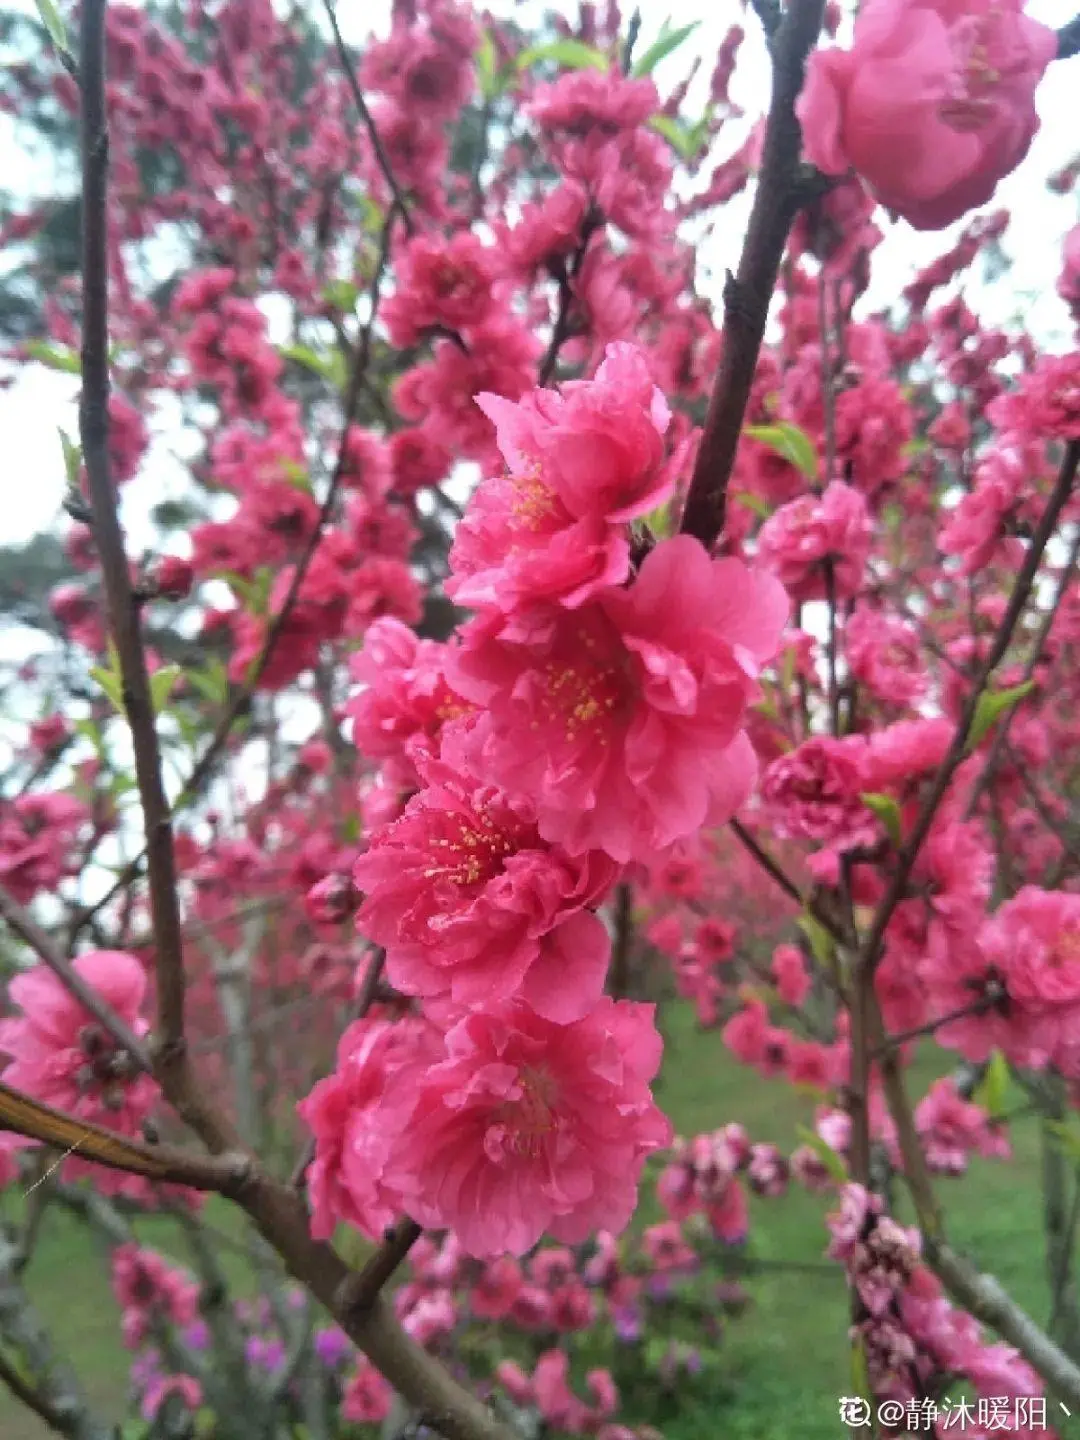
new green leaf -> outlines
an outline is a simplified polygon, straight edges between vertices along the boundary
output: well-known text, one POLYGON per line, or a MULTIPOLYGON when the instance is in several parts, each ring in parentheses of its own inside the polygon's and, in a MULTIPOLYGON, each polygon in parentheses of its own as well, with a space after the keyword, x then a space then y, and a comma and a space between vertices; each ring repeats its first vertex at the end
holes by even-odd
POLYGON ((152 705, 155 714, 159 714, 166 705, 176 683, 183 673, 181 667, 175 663, 160 667, 150 678, 150 686, 152 705))
POLYGON ((632 67, 632 76, 637 77, 649 76, 659 63, 683 43, 698 27, 700 22, 696 21, 673 30, 669 29, 669 23, 666 19, 659 36, 632 67))
POLYGON ((65 373, 77 375, 81 373, 81 361, 77 352, 69 347, 58 346, 43 340, 30 340, 24 346, 25 352, 31 359, 35 359, 49 368, 65 373))
POLYGON ((774 424, 746 427, 744 434, 768 446, 794 466, 810 480, 817 480, 818 466, 816 451, 810 437, 798 426, 786 421, 780 421, 774 424))
POLYGON ((542 61, 550 61, 566 69, 581 69, 592 68, 605 72, 610 68, 609 57, 601 51, 572 38, 566 38, 553 42, 528 48, 517 57, 516 64, 518 70, 525 70, 542 61))
POLYGON ((902 823, 900 809, 895 799, 887 794, 868 792, 860 796, 863 803, 881 821, 894 847, 899 848, 902 841, 902 823))
POLYGON ((1034 687, 1034 680, 1029 680, 1018 685, 996 692, 987 691, 981 695, 977 704, 967 744, 967 751, 972 751, 976 748, 1000 716, 1007 710, 1028 695, 1034 687))
POLYGON ((62 52, 68 52, 68 45, 65 24, 53 0, 35 0, 37 10, 43 25, 57 49, 62 52))

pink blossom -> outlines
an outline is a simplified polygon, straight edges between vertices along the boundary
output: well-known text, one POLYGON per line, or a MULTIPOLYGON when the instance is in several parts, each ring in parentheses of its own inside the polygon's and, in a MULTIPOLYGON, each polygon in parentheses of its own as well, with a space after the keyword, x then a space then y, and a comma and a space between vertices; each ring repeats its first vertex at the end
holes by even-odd
POLYGON ((619 868, 602 852, 587 852, 575 858, 542 841, 527 811, 511 808, 503 794, 466 773, 429 759, 417 761, 425 788, 409 802, 402 816, 377 836, 356 863, 352 879, 365 898, 356 920, 361 933, 386 948, 390 981, 403 993, 435 998, 448 995, 457 1005, 481 1005, 519 995, 543 1016, 560 1021, 580 1019, 601 995, 610 952, 608 932, 592 911, 614 884, 619 868))
POLYGON ((915 1111, 915 1124, 922 1140, 927 1162, 932 1170, 951 1175, 960 1175, 966 1171, 970 1153, 1008 1158, 1011 1149, 1004 1130, 992 1126, 988 1112, 980 1106, 961 1099, 953 1079, 946 1077, 935 1081, 915 1111))
POLYGON ((860 586, 872 540, 871 522, 862 494, 842 482, 833 481, 820 497, 806 494, 780 507, 763 525, 758 537, 758 553, 761 563, 776 574, 795 601, 825 598, 827 591, 825 560, 832 561, 834 592, 839 599, 853 596, 860 586))
POLYGON ((622 583, 629 573, 628 522, 654 508, 671 493, 672 474, 665 461, 664 436, 670 416, 666 401, 652 382, 644 356, 631 345, 612 344, 592 381, 568 382, 561 391, 535 390, 516 403, 491 394, 480 394, 476 401, 496 427, 496 440, 507 467, 503 475, 483 481, 456 532, 450 559, 453 576, 446 590, 461 605, 509 609, 532 600, 554 599, 576 606, 601 588, 622 583))
POLYGON ((389 1175, 397 1133, 408 1120, 417 1081, 435 1052, 434 1036, 422 1022, 359 1020, 347 1027, 339 1042, 335 1072, 316 1085, 297 1110, 313 1133, 317 1149, 306 1179, 312 1208, 312 1234, 317 1238, 328 1239, 341 1219, 377 1239, 400 1212, 399 1194, 389 1175))
POLYGON ((341 1413, 344 1419, 360 1423, 378 1423, 385 1419, 390 1412, 392 1396, 390 1385, 366 1358, 361 1357, 355 1370, 346 1382, 341 1402, 341 1413))
POLYGON ((463 630, 463 648, 447 676, 455 689, 487 712, 464 742, 474 751, 479 772, 491 775, 514 799, 536 797, 539 833, 573 853, 600 848, 620 862, 641 858, 696 832, 707 819, 722 824, 744 801, 753 783, 756 762, 742 728, 761 665, 774 655, 788 607, 779 585, 733 559, 711 560, 699 542, 684 535, 656 545, 629 588, 594 600, 572 614, 557 607, 537 607, 509 616, 481 615, 463 630))
POLYGON ((806 971, 805 961, 801 950, 793 945, 785 944, 777 947, 773 953, 771 969, 774 981, 781 999, 787 1004, 795 1008, 800 1007, 809 991, 811 983, 806 971))
POLYGON ((920 699, 927 689, 928 679, 923 662, 918 633, 911 624, 897 617, 876 612, 860 606, 844 625, 843 642, 852 675, 877 698, 895 706, 908 706, 920 699))
POLYGON ((504 1255, 491 1260, 484 1265, 479 1278, 468 1294, 472 1313, 480 1319, 502 1320, 509 1314, 523 1287, 523 1278, 519 1263, 512 1256, 504 1255))
POLYGON ((779 835, 850 849, 861 844, 873 844, 878 835, 876 822, 860 797, 865 789, 865 740, 857 735, 837 739, 826 736, 806 740, 794 750, 772 762, 762 774, 761 795, 779 835))
POLYGON ((203 1392, 201 1384, 195 1377, 184 1374, 170 1374, 156 1377, 147 1388, 143 1395, 140 1410, 144 1419, 153 1420, 168 1397, 174 1395, 178 1396, 186 1408, 194 1414, 202 1404, 203 1392))
POLYGON ((380 315, 395 346, 406 347, 415 344, 425 330, 440 326, 455 332, 483 321, 494 306, 492 286, 499 269, 496 253, 483 245, 473 233, 463 229, 447 240, 422 234, 411 240, 395 258, 397 289, 381 306, 380 315))
MULTIPOLYGON (((0 1021, 0 1051, 11 1057, 2 1074, 5 1084, 70 1115, 125 1134, 136 1134, 159 1094, 155 1082, 138 1070, 134 1061, 68 991, 59 978, 42 964, 15 976, 8 987, 9 999, 23 1011, 20 1017, 0 1021)), ((145 1036, 150 1026, 141 1013, 147 982, 142 964, 132 955, 118 951, 89 951, 75 958, 73 968, 138 1037, 145 1036)))
POLYGON ((581 134, 594 130, 605 130, 611 133, 640 126, 660 108, 659 96, 651 78, 627 79, 615 72, 604 74, 590 68, 566 71, 554 83, 538 85, 526 111, 545 131, 566 131, 581 134))
POLYGON ((363 648, 350 659, 350 675, 362 688, 345 706, 345 714, 352 722, 352 740, 361 754, 371 759, 395 761, 395 773, 411 784, 417 780, 413 755, 418 751, 434 752, 443 723, 466 713, 471 709, 447 685, 444 673, 449 649, 435 641, 418 639, 416 633, 398 620, 388 617, 377 620, 366 631, 363 648))
POLYGON ((921 229, 940 229, 991 199, 998 181, 1014 169, 1025 156, 1039 123, 1032 103, 1035 89, 1057 48, 1055 32, 1023 15, 1020 0, 959 6, 949 0, 872 0, 859 11, 852 50, 827 49, 815 52, 808 62, 805 86, 796 108, 803 127, 806 158, 829 175, 855 168, 884 204, 921 229))
POLYGON ((407 1211, 424 1226, 454 1229, 465 1251, 479 1257, 525 1253, 546 1230, 563 1243, 580 1243, 595 1229, 623 1230, 634 1209, 640 1172, 647 1154, 669 1143, 671 1127, 652 1101, 648 1085, 660 1062, 661 1043, 653 1025, 653 1007, 604 998, 585 1018, 560 1027, 542 1019, 520 1002, 495 1006, 467 1015, 446 1034, 446 1057, 415 1082, 415 1109, 396 1141, 399 1180, 407 1211))

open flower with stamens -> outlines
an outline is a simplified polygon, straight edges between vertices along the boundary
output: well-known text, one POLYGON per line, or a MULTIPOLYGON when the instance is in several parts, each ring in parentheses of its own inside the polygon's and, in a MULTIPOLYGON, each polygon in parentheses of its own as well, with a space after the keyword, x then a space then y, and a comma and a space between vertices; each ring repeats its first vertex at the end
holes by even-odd
POLYGON ((603 998, 587 1016, 566 1026, 543 1019, 520 1001, 466 1015, 446 1035, 446 1060, 431 1067, 421 1081, 411 1119, 396 1143, 397 1177, 407 1212, 425 1227, 453 1229, 466 1252, 481 1258, 503 1253, 524 1254, 546 1233, 567 1244, 580 1243, 597 1229, 623 1230, 636 1207, 638 1181, 647 1155, 671 1142, 670 1124, 654 1103, 648 1086, 659 1065, 662 1044, 653 1021, 654 1006, 603 998))
POLYGON ((747 798, 756 776, 756 758, 743 730, 747 707, 756 697, 759 668, 775 653, 789 606, 781 584, 733 559, 711 560, 700 542, 683 535, 657 544, 630 587, 605 593, 572 613, 558 606, 536 606, 505 616, 489 612, 468 623, 446 676, 452 687, 487 713, 444 732, 444 756, 460 750, 470 754, 476 771, 502 785, 513 802, 534 802, 540 835, 574 854, 600 848, 620 863, 646 858, 709 823, 723 823, 747 798))
POLYGON ((447 591, 461 606, 507 609, 544 599, 575 607, 602 588, 624 582, 630 570, 629 522, 653 509, 671 493, 675 465, 666 459, 664 437, 671 417, 665 399, 652 382, 644 356, 628 343, 611 344, 593 380, 566 383, 560 391, 537 389, 516 403, 492 394, 477 395, 477 403, 495 426, 497 443, 507 465, 504 474, 483 480, 456 532, 447 591))
POLYGON ((356 921, 361 932, 386 948, 389 979, 401 992, 473 1006, 520 995, 540 1014, 561 1022, 580 1018, 601 996, 610 950, 606 927, 589 908, 599 904, 616 880, 619 867, 598 850, 575 857, 541 839, 528 810, 512 808, 501 791, 439 761, 420 759, 417 764, 426 787, 410 801, 401 817, 377 834, 354 868, 354 884, 367 894, 356 921))

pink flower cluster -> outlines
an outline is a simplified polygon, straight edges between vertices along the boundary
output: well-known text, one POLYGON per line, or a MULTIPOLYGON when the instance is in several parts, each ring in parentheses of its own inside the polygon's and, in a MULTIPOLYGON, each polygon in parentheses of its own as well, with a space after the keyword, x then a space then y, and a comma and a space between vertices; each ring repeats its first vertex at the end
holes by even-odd
MULTIPOLYGON (((1042 1394, 1042 1382, 1034 1370, 1008 1345, 983 1343, 975 1318, 950 1306, 936 1277, 920 1262, 918 1232, 906 1230, 884 1213, 881 1198, 855 1184, 847 1184, 840 1193, 840 1208, 827 1218, 832 1239, 827 1254, 843 1263, 859 1303, 852 1336, 862 1344, 872 1391, 878 1397, 908 1402, 963 1377, 980 1396, 1032 1397, 1042 1394)), ((1033 1430, 1012 1430, 1014 1434, 1034 1434, 1033 1430)))
POLYGON ((612 344, 593 379, 511 400, 482 395, 507 470, 482 480, 456 535, 448 591, 479 610, 450 647, 418 642, 389 621, 375 627, 354 672, 367 686, 350 705, 357 743, 383 762, 389 784, 409 797, 392 821, 376 830, 354 868, 360 931, 385 948, 388 976, 398 990, 422 1002, 424 1020, 359 1022, 342 1038, 336 1071, 301 1106, 318 1142, 310 1183, 317 1232, 328 1235, 339 1218, 377 1235, 400 1209, 428 1227, 450 1228, 473 1256, 525 1252, 545 1232, 576 1244, 597 1227, 618 1232, 630 1218, 643 1162, 671 1133, 648 1091, 661 1057, 651 1007, 603 997, 611 940, 597 912, 628 863, 646 860, 730 814, 750 792, 756 763, 742 727, 760 669, 774 654, 788 608, 781 586, 734 560, 713 561, 696 540, 661 540, 637 566, 631 558, 631 524, 671 496, 677 459, 666 447, 669 411, 641 352, 612 344))
MULTIPOLYGON (((68 990, 59 977, 42 963, 15 976, 7 988, 11 1000, 23 1013, 0 1021, 0 1053, 10 1057, 0 1074, 6 1084, 70 1116, 125 1134, 136 1135, 159 1096, 156 1082, 138 1070, 134 1060, 68 990)), ((75 958, 73 968, 80 979, 93 989, 138 1038, 150 1029, 142 1013, 147 981, 142 964, 133 956, 119 951, 90 951, 75 958)), ((74 1178, 90 1169, 102 1189, 129 1189, 131 1179, 120 1172, 104 1171, 75 1155, 64 1160, 65 1175, 74 1178)))
POLYGON ((113 1293, 122 1311, 121 1326, 124 1343, 129 1349, 137 1349, 163 1325, 181 1327, 192 1323, 198 1316, 199 1286, 189 1274, 171 1265, 157 1251, 129 1242, 116 1247, 111 1256, 111 1279, 113 1293))

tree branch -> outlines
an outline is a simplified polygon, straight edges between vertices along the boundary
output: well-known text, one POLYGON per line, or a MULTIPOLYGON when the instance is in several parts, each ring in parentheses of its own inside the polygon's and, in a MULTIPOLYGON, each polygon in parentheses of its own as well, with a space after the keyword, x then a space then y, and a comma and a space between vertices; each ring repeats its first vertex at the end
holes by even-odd
POLYGON ((878 907, 870 930, 861 949, 859 964, 872 969, 877 963, 888 924, 904 893, 922 846, 929 832, 939 805, 964 757, 979 701, 998 665, 1006 653, 1016 625, 1027 601, 1046 547, 1071 493, 1080 459, 1080 441, 1069 444, 1055 485, 1029 546, 993 643, 976 677, 948 752, 941 764, 911 832, 899 856, 887 890, 878 907))
POLYGON ((801 131, 793 109, 802 85, 805 59, 818 38, 825 0, 792 0, 773 41, 773 88, 761 170, 737 274, 729 277, 724 290, 724 320, 720 361, 680 528, 711 548, 724 527, 727 492, 770 306, 789 232, 804 197, 800 169, 801 131))
POLYGON ((68 991, 138 1065, 145 1073, 153 1073, 152 1059, 147 1048, 122 1019, 107 1003, 99 992, 84 981, 72 964, 59 950, 48 935, 33 918, 7 891, 0 887, 0 912, 9 925, 57 976, 68 991))
POLYGON ((1070 58, 1080 53, 1080 16, 1077 17, 1056 32, 1058 42, 1056 58, 1061 59, 1070 58))
POLYGON ((386 181, 394 201, 400 213, 407 232, 411 237, 415 232, 415 226, 403 193, 396 179, 386 151, 356 76, 354 66, 340 30, 332 0, 323 0, 324 9, 330 23, 336 47, 354 102, 369 135, 378 166, 386 181))

